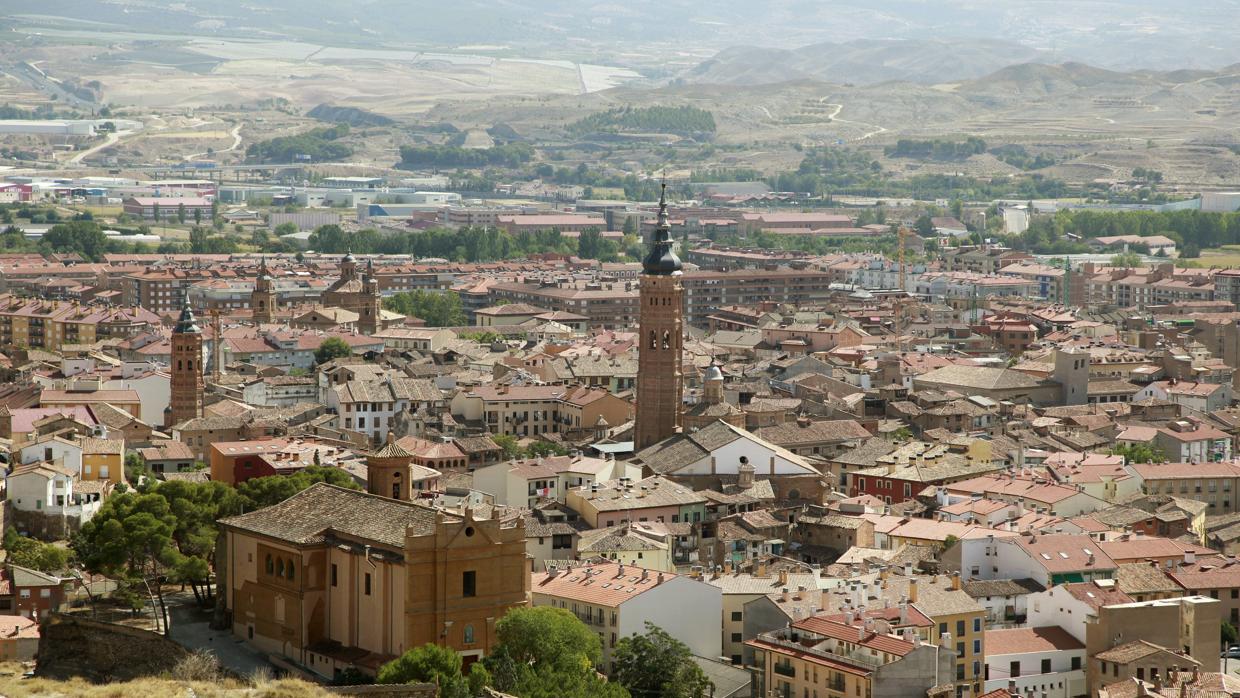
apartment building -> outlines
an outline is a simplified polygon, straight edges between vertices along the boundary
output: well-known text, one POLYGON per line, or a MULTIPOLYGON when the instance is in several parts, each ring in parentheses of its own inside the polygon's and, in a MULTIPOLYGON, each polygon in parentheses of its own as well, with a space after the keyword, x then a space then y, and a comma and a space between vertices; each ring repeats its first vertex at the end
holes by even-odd
POLYGON ((549 606, 571 611, 600 637, 603 652, 600 669, 610 671, 613 651, 619 639, 646 632, 645 624, 650 621, 687 646, 694 655, 711 658, 721 656, 721 636, 717 624, 703 620, 719 618, 721 613, 721 595, 719 589, 687 576, 612 563, 578 565, 570 563, 567 568, 534 573, 530 587, 531 606, 549 606))
POLYGON ((1000 628, 986 631, 985 639, 987 650, 985 691, 990 691, 1013 687, 1022 694, 1032 691, 1037 695, 1073 697, 1085 694, 1085 644, 1057 626, 1046 627, 1000 628))
POLYGON ((1142 491, 1147 494, 1179 496, 1198 500, 1208 505, 1208 515, 1215 515, 1235 513, 1240 509, 1240 465, 1232 461, 1218 462, 1145 464, 1134 464, 1130 466, 1143 481, 1142 491))
POLYGON ((52 300, 19 298, 11 295, 0 295, 0 344, 59 351, 66 345, 91 344, 102 339, 125 337, 159 326, 160 322, 158 315, 144 308, 109 308, 102 305, 90 305, 52 300))
POLYGON ((1202 672, 1215 672, 1219 670, 1221 603, 1217 600, 1200 596, 1185 597, 1106 605, 1097 608, 1096 615, 1086 618, 1087 688, 1093 697, 1102 686, 1136 676, 1139 667, 1148 678, 1156 666, 1163 677, 1177 663, 1182 667, 1191 661, 1197 664, 1202 672), (1140 641, 1153 645, 1165 653, 1127 652, 1128 644, 1140 641))
POLYGON ((573 454, 510 461, 479 468, 473 471, 473 488, 494 496, 495 504, 532 509, 544 498, 564 504, 568 493, 572 488, 590 487, 597 483, 623 479, 637 480, 642 470, 638 466, 610 458, 595 458, 573 454))
MULTIPOLYGON (((908 630, 901 638, 890 634, 885 621, 867 622, 862 627, 811 616, 795 622, 785 629, 761 634, 744 644, 753 650, 754 695, 794 698, 817 695, 827 698, 849 698, 860 696, 875 698, 908 698, 912 696, 949 696, 938 687, 951 683, 954 672, 955 656, 950 647, 922 643, 920 637, 908 630)), ((976 695, 963 692, 964 685, 954 695, 976 695)))
POLYGON ((698 523, 704 519, 707 499, 702 495, 660 476, 654 476, 638 481, 624 479, 584 486, 569 490, 564 503, 593 528, 599 528, 637 522, 680 523, 698 523))
POLYGON ((524 436, 535 436, 548 433, 583 433, 595 431, 601 425, 618 426, 632 419, 633 404, 602 389, 559 385, 524 386, 488 385, 458 392, 451 401, 451 413, 459 419, 484 425, 488 432, 524 436))
POLYGON ((444 395, 431 380, 389 375, 379 380, 351 380, 327 390, 327 408, 339 415, 341 428, 363 434, 373 443, 379 443, 393 428, 397 416, 403 413, 413 414, 423 410, 433 414, 440 412, 448 404, 444 395))

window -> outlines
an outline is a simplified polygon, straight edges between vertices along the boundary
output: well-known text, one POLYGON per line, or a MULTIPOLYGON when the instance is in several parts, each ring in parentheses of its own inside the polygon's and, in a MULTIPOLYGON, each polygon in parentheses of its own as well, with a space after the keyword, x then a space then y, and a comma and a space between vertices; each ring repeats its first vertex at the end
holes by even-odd
MULTIPOLYGON (((976 634, 982 632, 982 619, 979 617, 973 619, 973 630, 976 634)), ((980 654, 980 649, 976 651, 980 654)))
POLYGON ((20 598, 27 599, 31 598, 31 591, 28 589, 21 589, 20 592, 20 598))
POLYGON ((276 577, 283 577, 285 574, 285 563, 282 558, 276 560, 276 577))
POLYGON ((336 563, 332 563, 330 567, 330 583, 332 587, 338 586, 338 571, 336 563))
POLYGON ((943 622, 945 623, 940 623, 939 628, 939 632, 940 638, 948 632, 948 628, 947 623, 943 622))
POLYGON ((1081 657, 1077 656, 1073 656, 1071 659, 1071 670, 1079 670, 1081 667, 1081 657))
POLYGON ((476 596, 476 572, 471 570, 462 573, 462 596, 468 598, 476 596))
POLYGON ((265 560, 265 572, 269 575, 274 574, 274 561, 272 555, 268 554, 265 560))
POLYGON ((466 644, 471 644, 475 642, 475 634, 473 625, 466 624, 463 629, 463 642, 466 644))
POLYGON ((1041 659, 1041 673, 1046 674, 1051 673, 1051 659, 1047 658, 1041 659))
POLYGON ((734 622, 738 622, 742 621, 743 613, 739 611, 733 611, 731 614, 731 620, 734 622))
POLYGON ((981 649, 981 640, 975 639, 973 642, 973 646, 972 650, 974 655, 981 655, 982 650, 981 649))
POLYGON ((736 643, 742 642, 742 633, 731 633, 731 642, 736 643))
POLYGON ((958 620, 956 623, 956 634, 958 638, 963 637, 966 632, 966 622, 963 620, 958 620))
MULTIPOLYGON (((1009 676, 1012 678, 1016 678, 1020 676, 1020 661, 1010 661, 1009 676)), ((1103 665, 1105 670, 1105 662, 1103 665)))
POLYGON ((371 575, 368 571, 364 576, 364 595, 371 596, 371 575))

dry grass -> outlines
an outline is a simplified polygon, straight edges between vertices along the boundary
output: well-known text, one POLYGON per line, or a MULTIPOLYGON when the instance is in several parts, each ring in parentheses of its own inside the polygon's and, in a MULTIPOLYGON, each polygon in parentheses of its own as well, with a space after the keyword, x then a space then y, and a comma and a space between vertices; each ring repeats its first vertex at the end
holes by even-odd
POLYGON ((128 682, 97 685, 79 679, 60 681, 38 678, 22 679, 23 666, 15 664, 0 665, 0 694, 6 698, 175 698, 192 695, 198 698, 328 698, 333 695, 320 687, 304 681, 288 679, 274 680, 259 676, 253 683, 226 679, 211 681, 146 678, 128 682))

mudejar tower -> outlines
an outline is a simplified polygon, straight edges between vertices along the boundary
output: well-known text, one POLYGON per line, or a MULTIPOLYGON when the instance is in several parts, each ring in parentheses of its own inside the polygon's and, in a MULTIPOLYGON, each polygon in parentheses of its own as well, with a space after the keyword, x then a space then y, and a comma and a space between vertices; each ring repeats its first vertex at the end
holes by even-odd
POLYGON ((635 449, 642 449, 668 437, 679 431, 683 394, 682 372, 683 304, 682 264, 674 252, 669 228, 665 184, 660 199, 657 225, 652 237, 651 249, 643 261, 643 272, 640 282, 639 341, 639 361, 635 430, 635 449))

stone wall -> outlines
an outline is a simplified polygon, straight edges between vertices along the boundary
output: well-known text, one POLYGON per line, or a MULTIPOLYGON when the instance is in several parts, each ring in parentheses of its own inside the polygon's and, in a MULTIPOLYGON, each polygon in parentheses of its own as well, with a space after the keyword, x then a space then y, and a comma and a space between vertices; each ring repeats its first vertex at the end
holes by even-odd
POLYGON ((190 653, 179 644, 159 634, 140 629, 56 613, 51 613, 42 621, 36 676, 60 680, 80 677, 95 683, 107 683, 159 675, 171 670, 190 653))

